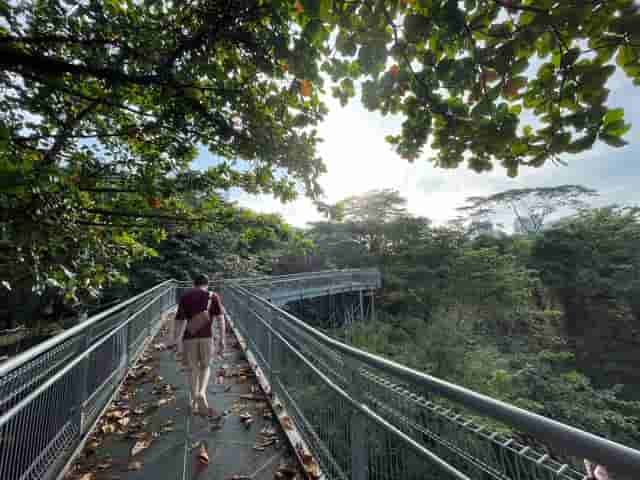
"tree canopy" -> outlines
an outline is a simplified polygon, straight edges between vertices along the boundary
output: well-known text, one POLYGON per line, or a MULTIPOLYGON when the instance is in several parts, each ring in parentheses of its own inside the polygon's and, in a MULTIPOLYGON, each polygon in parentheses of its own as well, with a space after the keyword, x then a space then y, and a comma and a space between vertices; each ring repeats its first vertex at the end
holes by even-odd
MULTIPOLYGON (((321 0, 220 2, 209 0, 182 2, 117 0, 83 3, 33 0, 15 3, 0 1, 0 82, 2 86, 0 128, 3 169, 22 170, 34 163, 37 174, 58 177, 61 158, 73 166, 90 166, 91 160, 110 158, 109 168, 125 165, 152 189, 153 179, 193 158, 200 144, 226 159, 241 158, 254 161, 250 176, 223 161, 216 172, 216 182, 233 181, 287 196, 292 187, 273 173, 283 168, 291 179, 303 182, 311 195, 318 193, 317 178, 324 168, 315 151, 318 139, 314 128, 326 112, 319 95, 328 90, 345 104, 358 90, 367 109, 400 114, 404 119, 401 133, 387 137, 403 157, 416 160, 428 144, 437 152, 436 164, 452 168, 467 159, 471 168, 483 172, 499 161, 515 176, 519 165, 540 166, 548 159, 589 149, 598 138, 616 147, 625 144, 621 137, 628 129, 621 109, 607 109, 607 79, 618 69, 636 82, 640 81, 640 14, 633 0, 596 0, 592 2, 553 2, 549 0, 423 0, 379 1, 321 0), (530 125, 519 124, 524 112, 537 120, 530 125)), ((94 176, 101 168, 93 166, 87 173, 94 176)))
POLYGON ((171 228, 226 221, 229 209, 219 202, 219 191, 239 188, 252 193, 265 192, 287 201, 300 192, 316 198, 320 193, 318 178, 326 168, 317 154, 319 125, 327 111, 321 96, 329 92, 344 104, 357 94, 367 109, 402 117, 402 129, 387 138, 401 156, 414 161, 429 147, 436 153, 435 165, 454 168, 465 161, 477 172, 501 163, 514 176, 520 165, 539 166, 549 159, 589 149, 597 139, 619 147, 628 128, 622 109, 607 108, 607 81, 617 69, 638 84, 640 72, 640 14, 633 0, 606 0, 559 2, 548 0, 267 0, 227 2, 196 0, 184 2, 119 0, 80 2, 53 0, 0 1, 0 228, 7 243, 0 260, 14 282, 37 283, 39 278, 65 278, 88 288, 124 271, 132 255, 144 255, 148 246, 142 239, 151 232, 157 241, 171 228), (216 159, 206 171, 191 171, 192 160, 205 149, 216 159))
POLYGON ((548 217, 558 212, 567 214, 578 209, 587 207, 587 199, 598 195, 596 191, 580 185, 560 185, 552 187, 546 187, 510 189, 487 196, 470 197, 466 199, 467 205, 460 207, 459 211, 467 213, 471 218, 477 221, 486 219, 506 211, 510 212, 515 218, 516 233, 539 233, 543 228, 548 217))

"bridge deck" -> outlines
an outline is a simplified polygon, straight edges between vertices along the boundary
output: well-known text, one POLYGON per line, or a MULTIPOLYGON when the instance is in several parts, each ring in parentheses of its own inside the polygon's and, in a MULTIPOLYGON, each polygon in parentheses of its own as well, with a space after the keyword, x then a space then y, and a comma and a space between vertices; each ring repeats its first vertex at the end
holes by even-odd
POLYGON ((189 414, 187 384, 183 373, 178 367, 174 354, 165 347, 170 341, 169 328, 165 327, 149 345, 136 368, 132 369, 119 394, 108 409, 66 478, 87 480, 114 479, 126 480, 185 479, 272 479, 280 469, 299 471, 295 455, 252 374, 240 376, 239 372, 251 370, 234 334, 230 332, 227 339, 227 353, 224 359, 213 361, 211 380, 208 390, 210 406, 226 414, 220 428, 215 428, 206 419, 189 414), (202 468, 196 460, 203 441, 206 442, 210 461, 208 468, 202 468), (257 443, 264 442, 263 429, 274 431, 274 443, 260 450, 254 448, 257 443), (239 417, 248 412, 254 420, 247 429, 239 417), (222 384, 217 380, 222 368, 226 372, 222 384))

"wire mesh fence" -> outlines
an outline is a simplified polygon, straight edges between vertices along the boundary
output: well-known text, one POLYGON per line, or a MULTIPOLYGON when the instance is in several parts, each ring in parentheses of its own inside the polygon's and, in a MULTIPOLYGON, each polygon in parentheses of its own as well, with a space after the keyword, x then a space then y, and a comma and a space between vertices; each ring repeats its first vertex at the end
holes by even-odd
POLYGON ((29 350, 0 366, 0 479, 5 480, 52 479, 57 477, 82 443, 126 376, 129 367, 137 360, 145 345, 145 341, 156 333, 160 327, 161 314, 175 304, 175 289, 172 282, 165 282, 88 320, 64 333, 29 350))
POLYGON ((548 479, 579 480, 585 478, 582 468, 583 458, 609 459, 610 469, 636 473, 640 464, 640 452, 447 383, 350 347, 326 336, 270 303, 239 286, 230 285, 225 290, 225 299, 259 364, 279 397, 290 411, 297 427, 318 457, 328 478, 431 478, 447 477, 486 479, 548 479), (356 463, 367 475, 358 477, 355 467, 356 463), (367 439, 362 443, 353 443, 354 436, 367 439), (410 460, 404 457, 408 451, 417 457, 410 460), (526 442, 518 433, 527 432, 526 442), (362 417, 355 425, 352 418, 362 417), (391 434, 393 442, 385 440, 391 434), (376 419, 384 419, 384 426, 376 419))

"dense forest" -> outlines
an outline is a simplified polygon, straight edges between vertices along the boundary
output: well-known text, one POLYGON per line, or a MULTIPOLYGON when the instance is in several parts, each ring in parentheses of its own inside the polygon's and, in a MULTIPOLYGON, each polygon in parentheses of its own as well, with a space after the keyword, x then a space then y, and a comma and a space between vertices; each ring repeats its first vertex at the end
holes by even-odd
POLYGON ((218 207, 226 212, 226 220, 215 227, 169 231, 163 238, 141 237, 136 256, 126 259, 127 268, 97 292, 79 288, 78 284, 52 281, 38 304, 23 318, 59 328, 76 322, 78 312, 101 308, 170 277, 186 281, 202 270, 220 276, 290 273, 331 268, 377 267, 383 273, 383 287, 377 296, 377 318, 330 332, 362 348, 423 371, 632 446, 640 446, 640 393, 638 389, 640 297, 640 209, 627 207, 590 208, 589 201, 598 193, 575 184, 547 188, 512 190, 481 198, 469 198, 458 219, 440 227, 407 212, 405 199, 393 190, 374 191, 333 204, 317 203, 327 219, 304 230, 291 227, 276 215, 257 214, 220 200, 218 207), (512 220, 516 229, 511 235, 496 227, 501 221, 512 220), (59 306, 52 317, 43 316, 42 307, 59 306), (66 323, 59 316, 72 311, 66 323))
POLYGON ((428 219, 408 214, 405 201, 396 191, 378 191, 346 199, 334 205, 321 205, 329 220, 314 224, 308 234, 316 245, 316 253, 332 267, 379 267, 384 275, 377 321, 358 324, 346 331, 334 332, 357 346, 500 399, 636 447, 640 445, 639 337, 640 259, 640 209, 627 207, 589 208, 589 200, 597 193, 575 184, 548 188, 512 190, 481 198, 471 198, 461 212, 465 216, 444 226, 433 226, 428 219), (507 234, 492 226, 505 217, 512 219, 519 233, 507 234))

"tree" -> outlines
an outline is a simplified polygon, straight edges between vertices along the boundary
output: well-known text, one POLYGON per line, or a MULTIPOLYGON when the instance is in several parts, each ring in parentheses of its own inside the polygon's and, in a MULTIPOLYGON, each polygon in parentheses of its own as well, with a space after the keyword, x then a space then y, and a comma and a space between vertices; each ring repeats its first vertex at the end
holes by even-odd
POLYGON ((339 27, 335 47, 340 56, 326 61, 322 68, 339 84, 331 91, 344 102, 355 94, 353 80, 365 77, 361 92, 362 103, 370 110, 403 115, 402 132, 386 137, 399 154, 410 160, 418 158, 427 144, 436 151, 435 165, 447 168, 458 167, 464 160, 475 171, 487 171, 499 162, 511 177, 517 175, 520 165, 539 167, 549 159, 561 162, 559 155, 566 153, 578 153, 590 148, 599 139, 614 147, 626 144, 621 137, 630 129, 623 119, 623 109, 607 109, 607 79, 619 68, 637 84, 640 80, 639 12, 633 0, 571 2, 492 0, 427 0, 394 2, 337 2, 329 12, 335 16, 339 27), (521 116, 525 111, 540 122, 539 126, 521 125, 521 116), (531 61, 536 53, 540 61, 531 61))
POLYGON ((561 185, 554 187, 547 187, 516 189, 511 189, 488 196, 482 197, 470 197, 466 200, 468 205, 461 207, 459 211, 468 213, 471 218, 477 221, 502 213, 506 210, 511 212, 515 218, 514 222, 516 233, 527 233, 532 234, 541 232, 547 218, 557 212, 567 213, 571 211, 586 207, 588 205, 584 199, 597 196, 596 191, 579 185, 561 185))
POLYGON ((195 228, 205 222, 215 225, 226 217, 225 209, 216 204, 217 192, 237 186, 249 192, 267 192, 285 200, 293 198, 300 183, 312 197, 319 191, 317 176, 325 169, 315 152, 316 134, 312 127, 325 114, 316 90, 302 93, 298 79, 315 80, 317 51, 307 51, 303 37, 290 29, 289 5, 202 1, 189 3, 112 1, 84 3, 34 0, 23 2, 0 2, 0 221, 15 253, 3 258, 3 279, 12 288, 41 289, 48 278, 63 277, 65 289, 73 279, 84 287, 101 288, 103 280, 126 271, 132 253, 145 254, 141 239, 153 232, 159 240, 167 229, 195 228), (203 147, 217 156, 217 164, 204 172, 190 171, 189 164, 203 147), (93 270, 95 264, 108 265, 109 275, 93 270))
POLYGON ((632 334, 640 318, 640 213, 637 208, 623 208, 609 207, 583 211, 548 230, 535 242, 532 253, 532 266, 538 270, 542 279, 559 300, 564 309, 566 334, 572 341, 578 357, 600 381, 637 384, 637 353, 638 345, 632 334), (612 350, 616 352, 615 358, 610 357, 612 350))
POLYGON ((256 213, 249 210, 232 206, 237 215, 233 221, 216 228, 206 228, 190 232, 178 231, 171 234, 155 246, 155 254, 132 264, 128 274, 128 283, 109 290, 106 296, 122 298, 144 290, 150 286, 170 278, 189 282, 199 273, 223 277, 246 276, 271 273, 276 259, 283 254, 307 254, 312 247, 311 243, 298 231, 287 224, 277 215, 256 213))
POLYGON ((415 1, 326 0, 217 2, 212 0, 184 2, 114 0, 108 2, 66 3, 55 0, 0 1, 0 218, 14 245, 26 258, 20 261, 34 284, 39 272, 59 268, 48 252, 48 242, 63 250, 70 237, 83 246, 65 267, 73 274, 92 262, 87 251, 141 249, 138 232, 154 229, 159 236, 170 225, 215 221, 216 211, 196 211, 189 199, 195 190, 203 196, 234 187, 291 199, 300 188, 313 198, 320 193, 317 179, 325 168, 315 149, 319 140, 315 128, 327 112, 319 96, 328 90, 344 103, 358 91, 366 108, 405 117, 401 133, 387 138, 402 157, 416 159, 428 143, 437 152, 436 165, 453 168, 466 159, 473 170, 483 171, 500 162, 514 176, 520 165, 540 166, 548 159, 589 149, 597 139, 619 147, 628 128, 622 109, 608 109, 606 81, 618 67, 637 83, 640 75, 639 12, 633 0, 596 0, 590 3, 490 0, 425 0, 415 1), (203 174, 189 171, 189 164, 203 147, 216 156, 218 163, 203 174), (524 113, 540 120, 539 128, 519 124, 524 113), (535 53, 541 58, 541 65, 528 65, 535 53))

